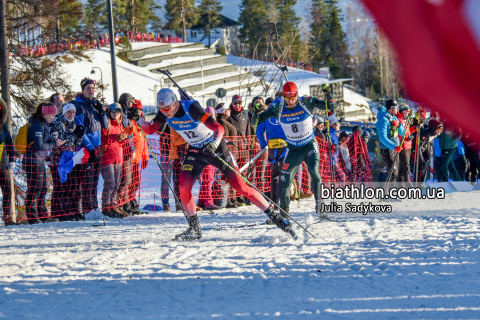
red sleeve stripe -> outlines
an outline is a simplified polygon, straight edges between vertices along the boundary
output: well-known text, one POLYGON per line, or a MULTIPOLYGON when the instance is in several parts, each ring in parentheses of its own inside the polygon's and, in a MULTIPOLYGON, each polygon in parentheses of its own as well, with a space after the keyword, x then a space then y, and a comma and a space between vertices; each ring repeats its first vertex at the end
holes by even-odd
POLYGON ((208 119, 210 115, 207 113, 205 113, 201 119, 200 121, 203 123, 206 123, 204 122, 208 119))

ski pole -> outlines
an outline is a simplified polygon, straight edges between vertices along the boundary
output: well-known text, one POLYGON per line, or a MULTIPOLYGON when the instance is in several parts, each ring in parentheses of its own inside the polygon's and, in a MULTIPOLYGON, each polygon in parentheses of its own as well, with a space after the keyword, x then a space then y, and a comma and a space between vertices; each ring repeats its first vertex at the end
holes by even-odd
POLYGON ((169 70, 165 70, 157 69, 157 71, 167 76, 178 89, 180 93, 186 101, 187 100, 193 100, 193 98, 188 95, 186 91, 179 86, 173 79, 171 76, 172 75, 170 71, 169 70))
POLYGON ((334 182, 333 177, 333 164, 331 148, 331 142, 330 127, 328 117, 328 107, 327 100, 325 100, 325 110, 327 119, 326 124, 326 128, 328 147, 328 153, 331 179, 331 183, 333 183, 334 182))
MULTIPOLYGON (((415 182, 418 183, 419 173, 419 155, 420 149, 419 151, 420 139, 420 125, 419 125, 417 129, 416 145, 415 164, 415 182)), ((422 110, 420 106, 419 109, 417 113, 417 120, 419 123, 420 124, 421 116, 421 112, 422 110)))
POLYGON ((288 217, 298 225, 305 231, 314 238, 317 238, 312 234, 304 227, 294 219, 285 211, 277 204, 268 197, 254 185, 244 177, 236 170, 232 167, 225 161, 219 156, 215 153, 212 155, 214 156, 218 159, 227 167, 237 174, 246 183, 252 187, 264 197, 272 204, 277 207, 288 217))
POLYGON ((157 159, 155 154, 151 146, 148 141, 144 132, 140 126, 138 126, 139 129, 143 136, 152 155, 160 170, 162 174, 164 179, 166 180, 170 190, 171 190, 176 202, 176 205, 180 207, 183 213, 187 220, 188 220, 188 216, 187 216, 182 204, 181 203, 176 194, 170 183, 170 182, 160 164, 157 159))

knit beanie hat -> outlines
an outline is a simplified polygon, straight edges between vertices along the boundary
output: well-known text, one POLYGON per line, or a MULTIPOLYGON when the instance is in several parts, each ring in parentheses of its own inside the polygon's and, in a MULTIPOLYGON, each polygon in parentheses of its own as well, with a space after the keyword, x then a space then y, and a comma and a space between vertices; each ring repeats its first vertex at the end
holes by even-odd
POLYGON ((330 125, 337 123, 338 123, 338 121, 335 115, 336 114, 331 113, 331 115, 329 111, 330 116, 329 114, 328 120, 330 125))
POLYGON ((69 111, 72 110, 76 111, 76 109, 74 105, 70 103, 69 103, 65 105, 64 104, 62 114, 64 114, 69 111))
POLYGON ((396 107, 398 105, 396 101, 397 100, 391 99, 389 100, 387 100, 386 103, 386 108, 387 110, 393 107, 396 107))
POLYGON ((399 111, 400 113, 407 110, 410 110, 410 107, 407 105, 403 104, 399 106, 399 111))
POLYGON ((205 112, 209 114, 214 114, 215 116, 215 112, 216 113, 214 108, 210 106, 206 108, 205 111, 205 112))
POLYGON ((82 91, 83 91, 87 85, 92 84, 96 85, 95 84, 95 80, 90 79, 86 78, 85 78, 81 81, 81 85, 82 91))
POLYGON ((58 110, 56 106, 52 104, 42 105, 42 114, 47 115, 56 115, 58 110))

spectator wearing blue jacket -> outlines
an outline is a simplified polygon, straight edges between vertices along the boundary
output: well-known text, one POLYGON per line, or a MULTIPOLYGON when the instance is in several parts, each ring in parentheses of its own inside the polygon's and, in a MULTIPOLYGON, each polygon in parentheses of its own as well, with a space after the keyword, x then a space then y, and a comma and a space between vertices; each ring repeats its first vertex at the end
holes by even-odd
POLYGON ((394 99, 386 100, 386 106, 381 108, 381 109, 377 114, 377 119, 376 128, 377 130, 379 147, 384 161, 386 165, 388 172, 392 171, 390 178, 388 182, 395 182, 398 174, 399 158, 397 154, 401 152, 400 140, 398 136, 404 136, 405 130, 395 115, 398 113, 398 107, 397 103, 394 99))
POLYGON ((468 162, 466 158, 464 145, 462 141, 458 141, 457 145, 457 149, 455 151, 453 158, 453 163, 459 176, 459 181, 465 181, 465 178, 468 167, 469 167, 468 162))
MULTIPOLYGON (((280 179, 280 175, 283 164, 287 146, 285 134, 277 118, 273 117, 257 125, 256 134, 261 149, 265 148, 268 144, 268 160, 271 166, 271 199, 277 203, 279 203, 281 186, 280 179)), ((264 108, 260 113, 264 111, 264 108)))
POLYGON ((330 125, 329 132, 331 143, 331 154, 332 158, 333 168, 335 172, 335 178, 337 182, 345 182, 346 178, 346 175, 344 171, 341 167, 339 162, 338 153, 340 142, 337 133, 341 132, 340 131, 340 124, 334 113, 329 112, 328 120, 330 125))
POLYGON ((82 191, 82 211, 85 213, 98 209, 97 194, 97 189, 101 163, 101 129, 108 129, 108 121, 105 115, 104 105, 94 97, 95 91, 95 81, 91 79, 85 78, 81 82, 82 94, 78 95, 75 100, 70 102, 76 107, 75 124, 84 126, 86 130, 84 136, 82 145, 89 151, 90 155, 89 161, 81 165, 80 172, 82 172, 82 181, 81 185, 82 191))

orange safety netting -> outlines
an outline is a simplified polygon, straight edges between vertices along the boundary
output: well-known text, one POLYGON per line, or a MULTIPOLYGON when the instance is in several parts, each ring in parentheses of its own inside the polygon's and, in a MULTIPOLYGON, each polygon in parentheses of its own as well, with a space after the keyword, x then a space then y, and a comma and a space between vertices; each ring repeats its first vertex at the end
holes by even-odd
MULTIPOLYGON (((133 201, 138 201, 142 207, 148 204, 160 206, 164 204, 175 204, 174 199, 166 180, 160 170, 161 166, 179 198, 179 180, 182 163, 186 153, 186 145, 172 145, 170 135, 162 133, 147 136, 150 150, 147 162, 141 155, 134 153, 128 141, 115 146, 97 148, 98 161, 94 162, 88 158, 88 151, 76 156, 85 163, 76 164, 66 176, 66 181, 62 182, 58 167, 66 168, 62 156, 64 151, 75 152, 79 150, 58 148, 53 151, 39 151, 34 154, 28 151, 23 155, 14 170, 16 208, 18 212, 27 214, 27 218, 58 217, 86 213, 97 208, 117 207, 133 201)), ((333 166, 329 166, 328 145, 324 140, 318 139, 320 156, 320 174, 324 183, 333 183, 343 185, 347 182, 360 183, 372 183, 372 178, 370 170, 371 164, 366 146, 358 133, 354 133, 347 142, 337 148, 332 154, 333 166), (347 148, 349 157, 347 158, 341 148, 347 148)), ((194 197, 203 203, 227 196, 213 187, 215 182, 224 179, 219 170, 211 166, 207 166, 192 190, 194 197)), ((269 193, 271 184, 271 168, 266 152, 243 171, 242 175, 264 193, 269 193)), ((225 137, 230 142, 229 148, 236 160, 239 168, 243 166, 260 151, 256 138, 252 141, 253 136, 225 137)), ((5 165, 4 161, 0 174, 0 187, 2 187, 4 213, 9 212, 10 202, 10 179, 5 165)), ((299 168, 296 177, 298 187, 302 193, 311 193, 310 179, 305 163, 299 168)), ((228 198, 236 197, 235 191, 230 188, 228 198)))

